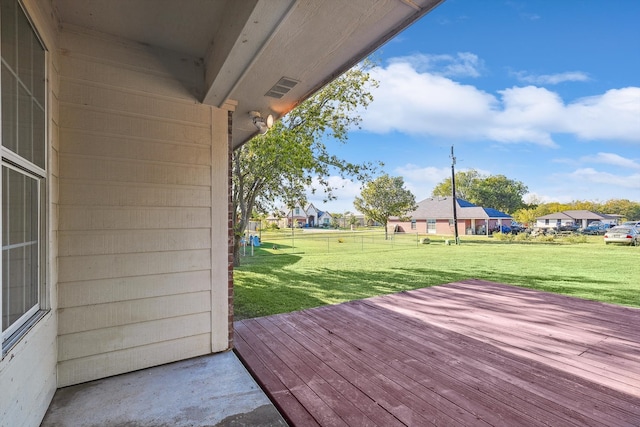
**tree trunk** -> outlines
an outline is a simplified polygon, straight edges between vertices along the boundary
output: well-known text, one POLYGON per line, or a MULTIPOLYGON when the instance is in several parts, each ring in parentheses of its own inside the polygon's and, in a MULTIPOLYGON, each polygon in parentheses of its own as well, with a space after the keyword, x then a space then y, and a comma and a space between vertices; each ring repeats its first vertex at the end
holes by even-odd
POLYGON ((236 237, 234 237, 233 252, 233 266, 235 267, 239 267, 240 265, 240 241, 241 240, 236 237))

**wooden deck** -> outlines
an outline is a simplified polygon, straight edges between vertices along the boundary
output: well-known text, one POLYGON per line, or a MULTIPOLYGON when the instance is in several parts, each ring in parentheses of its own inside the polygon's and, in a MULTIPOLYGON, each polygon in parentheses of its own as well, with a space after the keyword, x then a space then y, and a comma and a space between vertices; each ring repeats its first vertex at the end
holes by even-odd
POLYGON ((241 359, 290 423, 297 426, 533 426, 640 426, 640 310, 610 305, 479 280, 469 280, 449 284, 291 313, 235 322, 235 348, 241 359))

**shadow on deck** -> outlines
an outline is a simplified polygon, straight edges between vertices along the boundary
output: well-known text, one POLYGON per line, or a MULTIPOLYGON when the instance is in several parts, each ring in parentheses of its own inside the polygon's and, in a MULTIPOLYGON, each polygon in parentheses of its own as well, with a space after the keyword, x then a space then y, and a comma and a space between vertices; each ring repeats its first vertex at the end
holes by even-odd
POLYGON ((404 425, 513 426, 607 426, 640 425, 640 310, 478 280, 465 281, 280 315, 235 322, 236 352, 289 422, 294 425, 400 426, 404 425))

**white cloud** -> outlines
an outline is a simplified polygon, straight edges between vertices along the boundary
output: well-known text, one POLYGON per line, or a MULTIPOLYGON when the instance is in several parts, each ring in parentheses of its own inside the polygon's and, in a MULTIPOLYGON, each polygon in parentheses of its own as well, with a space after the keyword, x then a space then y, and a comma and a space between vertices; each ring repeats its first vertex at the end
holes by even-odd
MULTIPOLYGON (((361 192, 360 183, 354 182, 348 179, 343 178, 339 176, 332 176, 328 178, 329 184, 337 190, 332 191, 337 200, 325 201, 325 194, 320 191, 316 191, 316 195, 311 193, 311 188, 307 188, 307 199, 309 203, 313 203, 315 207, 321 210, 325 210, 336 213, 355 210, 352 204, 355 197, 360 195, 361 192)), ((314 179, 313 185, 317 188, 319 188, 318 180, 314 179)))
POLYGON ((419 72, 429 72, 433 74, 449 77, 479 77, 484 68, 484 63, 477 55, 467 52, 460 52, 455 55, 443 54, 418 54, 402 57, 398 57, 390 59, 390 63, 405 63, 410 64, 413 68, 419 72))
POLYGON ((586 163, 591 163, 606 164, 631 169, 640 169, 640 163, 628 158, 612 153, 605 153, 601 152, 594 155, 580 157, 580 161, 586 163))
POLYGON ((463 134, 472 139, 477 133, 474 129, 490 118, 490 114, 496 101, 494 97, 469 85, 463 85, 447 78, 432 73, 418 73, 409 63, 396 63, 390 65, 385 69, 377 69, 371 72, 380 83, 380 87, 374 91, 374 101, 363 114, 363 129, 378 133, 384 133, 396 130, 405 133, 455 137, 463 134))
POLYGON ((567 105, 557 93, 544 88, 532 86, 507 88, 497 92, 497 96, 483 91, 472 85, 466 85, 430 71, 420 71, 420 67, 414 64, 416 57, 398 59, 387 66, 375 69, 372 73, 381 85, 374 92, 374 101, 363 114, 362 130, 376 133, 386 133, 394 131, 408 134, 473 141, 484 140, 506 143, 529 143, 552 147, 556 145, 552 134, 561 133, 571 134, 583 140, 618 140, 640 144, 640 88, 634 87, 610 90, 601 95, 579 99, 567 105))
POLYGON ((564 110, 564 131, 576 135, 583 140, 612 139, 630 142, 640 142, 640 87, 629 87, 620 89, 612 89, 601 95, 580 99, 566 106, 564 110))
POLYGON ((406 164, 406 165, 396 168, 395 172, 402 176, 405 180, 409 180, 413 182, 424 184, 432 184, 434 185, 440 182, 451 174, 450 168, 446 167, 442 168, 430 167, 420 167, 414 164, 406 164))
POLYGON ((536 75, 527 73, 522 71, 518 71, 513 73, 519 81, 530 84, 547 85, 554 85, 566 82, 584 82, 590 80, 588 74, 580 71, 576 71, 553 74, 536 75))
POLYGON ((581 168, 567 175, 568 178, 574 181, 582 183, 603 184, 633 190, 640 190, 640 173, 625 176, 612 174, 613 173, 598 171, 592 168, 581 168))
POLYGON ((530 187, 532 192, 524 198, 526 202, 533 195, 543 202, 553 202, 568 203, 574 200, 606 201, 613 199, 619 199, 640 200, 640 173, 625 174, 600 171, 593 168, 581 168, 565 173, 555 173, 548 175, 547 179, 535 182, 530 187))
POLYGON ((417 202, 430 196, 433 189, 436 185, 451 175, 451 169, 448 167, 441 168, 431 167, 420 167, 414 164, 407 164, 394 170, 395 174, 402 176, 405 183, 405 187, 413 193, 417 202))

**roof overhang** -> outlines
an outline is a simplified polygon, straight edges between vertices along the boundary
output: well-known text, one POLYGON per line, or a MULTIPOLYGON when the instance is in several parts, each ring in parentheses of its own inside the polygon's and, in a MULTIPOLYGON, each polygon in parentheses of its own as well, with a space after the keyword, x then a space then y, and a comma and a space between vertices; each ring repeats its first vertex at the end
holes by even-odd
POLYGON ((201 102, 218 107, 234 104, 233 145, 237 147, 255 135, 257 130, 249 116, 249 111, 259 111, 264 117, 271 113, 278 119, 323 86, 356 64, 399 32, 440 4, 443 0, 205 0, 175 1, 171 0, 51 0, 61 25, 70 24, 113 35, 201 59, 206 64, 201 102))

